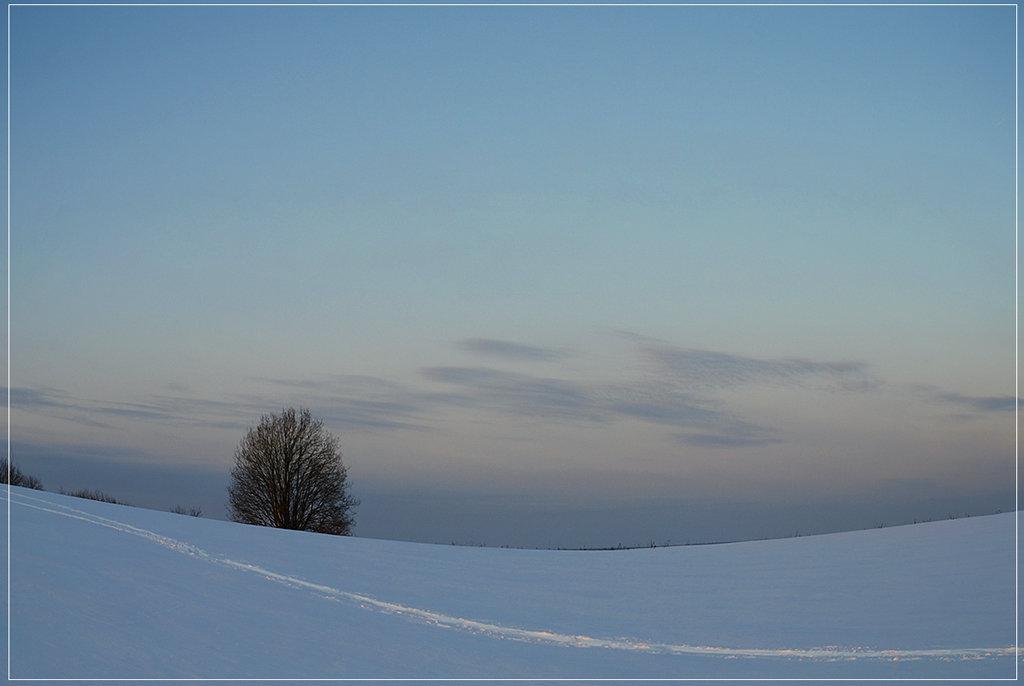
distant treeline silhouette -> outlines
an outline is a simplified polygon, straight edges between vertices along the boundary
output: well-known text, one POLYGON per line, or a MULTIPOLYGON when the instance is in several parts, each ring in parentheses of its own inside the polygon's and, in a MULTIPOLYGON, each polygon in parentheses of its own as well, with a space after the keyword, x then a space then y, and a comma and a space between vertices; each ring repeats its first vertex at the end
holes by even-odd
POLYGON ((36 477, 24 474, 17 466, 10 462, 5 457, 0 464, 0 483, 29 488, 37 490, 45 490, 40 480, 36 477))
POLYGON ((131 505, 129 502, 120 501, 98 489, 82 489, 75 491, 69 491, 62 488, 59 494, 75 497, 113 504, 126 505, 131 505))
MULTIPOLYGON (((257 427, 251 429, 236 451, 236 466, 232 473, 234 480, 228 493, 232 496, 231 518, 235 521, 273 527, 299 529, 344 535, 349 535, 354 519, 352 511, 360 503, 347 491, 347 472, 337 448, 337 439, 324 429, 322 421, 313 419, 307 409, 289 409, 278 415, 265 415, 257 427), (270 473, 285 478, 261 480, 258 476, 270 473)), ((798 530, 791 535, 767 536, 756 539, 729 539, 695 542, 653 541, 642 544, 619 544, 612 546, 535 546, 531 549, 570 551, 611 551, 668 547, 712 545, 750 540, 798 537, 806 534, 798 530)), ((0 483, 42 491, 46 490, 39 478, 25 473, 9 459, 0 459, 0 483)), ((62 495, 127 506, 132 504, 115 498, 98 489, 82 489, 71 491, 60 488, 62 495)), ((942 519, 970 518, 973 514, 950 512, 944 517, 921 518, 889 524, 878 522, 874 528, 926 523, 942 519)), ((202 508, 176 505, 168 509, 171 513, 199 517, 203 517, 202 508)), ((486 543, 457 543, 453 540, 451 546, 488 547, 486 543)), ((999 508, 993 512, 974 515, 1001 514, 1006 510, 999 508)), ((531 548, 505 544, 501 548, 531 548)), ((809 535, 826 534, 834 531, 818 531, 809 535)))
MULTIPOLYGON (((3 458, 0 462, 0 484, 8 484, 42 491, 46 490, 41 482, 37 477, 25 474, 16 464, 3 458)), ((129 503, 118 499, 98 489, 81 489, 72 491, 61 488, 58 493, 68 496, 127 506, 133 506, 129 503)), ((200 507, 192 507, 186 508, 180 505, 170 508, 170 512, 199 517, 203 515, 200 507)))

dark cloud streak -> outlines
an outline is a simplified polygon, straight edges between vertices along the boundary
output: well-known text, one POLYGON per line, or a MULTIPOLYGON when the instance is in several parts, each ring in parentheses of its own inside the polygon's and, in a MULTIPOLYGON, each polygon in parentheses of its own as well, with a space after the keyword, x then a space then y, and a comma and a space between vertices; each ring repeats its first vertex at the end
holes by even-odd
POLYGON ((591 390, 584 384, 564 380, 538 377, 479 367, 431 367, 420 370, 423 377, 432 381, 454 385, 466 389, 461 398, 448 396, 449 400, 472 406, 484 406, 514 415, 600 421, 604 419, 593 397, 591 390))
POLYGON ((421 370, 422 375, 429 380, 456 386, 462 389, 453 402, 464 407, 482 407, 514 416, 603 423, 628 419, 640 420, 677 429, 695 429, 703 432, 705 447, 731 447, 763 444, 776 441, 769 430, 710 407, 709 400, 676 391, 663 385, 641 382, 631 385, 544 378, 480 367, 432 367, 421 370))
MULTIPOLYGON (((453 388, 444 392, 429 392, 379 377, 360 375, 330 375, 307 379, 256 379, 270 389, 221 399, 167 395, 151 395, 139 402, 111 402, 78 398, 51 388, 12 388, 12 403, 21 409, 53 415, 91 426, 110 428, 109 421, 134 420, 242 431, 264 414, 295 404, 311 407, 335 430, 350 431, 422 430, 431 427, 431 412, 440 407, 481 408, 504 415, 556 421, 609 422, 632 419, 690 432, 676 435, 683 443, 704 447, 743 447, 780 442, 774 431, 725 411, 711 395, 712 391, 756 383, 791 383, 821 376, 840 386, 850 386, 849 379, 864 377, 863 363, 818 362, 801 359, 758 359, 709 351, 676 348, 644 339, 638 346, 638 353, 651 364, 647 377, 618 383, 537 376, 485 367, 428 367, 421 370, 421 377, 453 388)), ((504 343, 487 339, 469 339, 485 348, 504 349, 504 343)), ((997 405, 992 399, 971 399, 982 409, 997 405)), ((965 397, 945 393, 945 400, 966 402, 965 397)), ((525 345, 535 360, 543 349, 525 345)))
MULTIPOLYGON (((687 445, 709 448, 737 448, 773 444, 782 440, 774 428, 762 426, 728 410, 718 392, 751 385, 792 386, 814 390, 853 392, 876 389, 883 384, 871 376, 864 362, 810 360, 803 358, 758 358, 706 350, 678 347, 625 332, 641 362, 641 372, 620 381, 541 376, 483 366, 434 366, 420 369, 421 378, 446 387, 440 392, 373 376, 333 374, 304 379, 254 378, 262 389, 215 399, 183 395, 151 395, 138 402, 111 402, 77 398, 53 388, 12 388, 12 403, 21 410, 63 417, 86 425, 106 427, 115 420, 135 420, 243 431, 265 413, 296 405, 308 406, 337 431, 425 430, 433 427, 438 408, 479 409, 504 416, 555 421, 606 423, 633 419, 673 429, 677 440, 687 445)), ((473 352, 510 359, 548 360, 559 354, 551 349, 491 339, 467 339, 456 345, 473 352)), ((1014 398, 978 398, 924 386, 916 388, 936 402, 952 403, 978 411, 1001 411, 1013 408, 1014 398)))
MULTIPOLYGON (((254 393, 215 400, 199 397, 156 395, 146 397, 142 402, 112 402, 78 397, 53 389, 12 389, 12 408, 49 416, 96 428, 113 429, 111 422, 119 419, 242 431, 253 424, 264 414, 277 411, 289 405, 312 405, 336 429, 387 429, 420 428, 409 419, 420 412, 422 404, 411 394, 393 390, 390 398, 348 397, 325 391, 322 382, 314 381, 307 387, 320 389, 313 393, 293 393, 286 396, 270 393, 254 393)), ((297 382, 289 385, 301 390, 304 384, 297 382)))
POLYGON ((1017 406, 1017 399, 1013 396, 972 396, 954 392, 945 391, 934 386, 921 384, 911 387, 932 402, 955 405, 961 408, 983 413, 992 412, 1014 412, 1017 406))
POLYGON ((831 390, 854 391, 869 390, 881 383, 869 376, 866 365, 862 362, 836 361, 821 362, 802 358, 789 358, 775 359, 750 357, 706 350, 681 348, 648 342, 641 345, 640 349, 658 373, 676 383, 706 390, 726 389, 755 384, 774 385, 802 385, 815 384, 831 390))
POLYGON ((677 434, 677 438, 680 442, 697 447, 714 448, 728 448, 762 446, 781 443, 783 440, 769 436, 765 430, 765 435, 743 435, 707 434, 703 433, 691 434, 677 434))
POLYGON ((502 340, 478 338, 460 340, 455 345, 461 349, 471 353, 486 356, 503 358, 521 361, 552 361, 568 357, 568 352, 554 348, 542 347, 502 340))

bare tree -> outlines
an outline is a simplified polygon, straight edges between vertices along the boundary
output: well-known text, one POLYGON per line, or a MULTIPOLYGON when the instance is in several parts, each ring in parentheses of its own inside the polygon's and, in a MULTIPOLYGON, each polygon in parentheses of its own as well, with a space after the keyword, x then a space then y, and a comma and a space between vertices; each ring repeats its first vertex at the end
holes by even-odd
POLYGON ((5 484, 9 483, 14 486, 20 486, 37 490, 44 490, 42 484, 39 479, 34 476, 24 474, 17 466, 5 458, 0 463, 0 483, 5 484))
POLYGON ((235 463, 231 473, 232 481, 229 487, 229 514, 234 521, 265 526, 347 535, 354 523, 352 511, 359 502, 347 492, 347 470, 342 462, 337 439, 324 428, 322 420, 314 420, 309 410, 289 408, 278 414, 264 415, 257 426, 250 429, 235 451, 235 463))

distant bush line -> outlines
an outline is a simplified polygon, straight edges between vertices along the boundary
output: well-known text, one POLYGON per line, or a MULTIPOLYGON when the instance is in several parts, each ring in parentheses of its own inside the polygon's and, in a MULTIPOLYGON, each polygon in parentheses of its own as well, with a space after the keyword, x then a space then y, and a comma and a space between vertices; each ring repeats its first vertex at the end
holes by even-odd
POLYGON ((45 490, 40 480, 36 477, 24 474, 16 465, 9 463, 7 459, 3 459, 0 463, 0 483, 29 488, 37 490, 45 490))
POLYGON ((112 504, 127 505, 131 503, 120 501, 113 497, 99 490, 82 489, 75 491, 67 491, 62 488, 59 494, 75 497, 103 502, 112 504))
MULTIPOLYGON (((42 491, 46 490, 42 483, 37 477, 25 474, 16 465, 3 458, 0 462, 0 484, 8 484, 42 491)), ((71 491, 61 488, 59 494, 68 496, 127 506, 132 506, 131 503, 119 500, 98 489, 82 489, 71 491)), ((186 508, 180 505, 176 505, 168 510, 173 513, 199 517, 203 515, 200 507, 192 507, 186 508)))

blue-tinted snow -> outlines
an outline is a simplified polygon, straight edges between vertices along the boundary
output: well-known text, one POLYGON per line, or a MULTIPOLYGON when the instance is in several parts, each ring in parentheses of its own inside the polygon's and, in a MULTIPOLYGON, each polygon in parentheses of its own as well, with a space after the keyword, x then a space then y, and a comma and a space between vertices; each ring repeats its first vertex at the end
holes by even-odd
POLYGON ((10 676, 45 678, 140 678, 587 677, 652 678, 752 677, 877 678, 1013 677, 1015 520, 1013 513, 843 534, 735 544, 597 552, 543 551, 455 547, 309 534, 238 525, 12 488, 10 512, 10 676))

